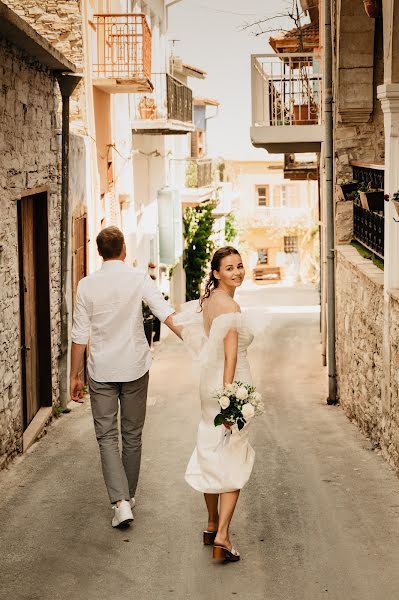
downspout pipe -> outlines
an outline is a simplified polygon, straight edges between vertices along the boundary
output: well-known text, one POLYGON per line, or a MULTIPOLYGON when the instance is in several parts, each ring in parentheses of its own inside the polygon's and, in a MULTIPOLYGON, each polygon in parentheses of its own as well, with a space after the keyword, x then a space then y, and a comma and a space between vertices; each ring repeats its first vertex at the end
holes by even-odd
POLYGON ((335 294, 335 224, 333 166, 334 149, 333 142, 333 112, 332 51, 331 4, 331 0, 324 0, 324 108, 325 130, 325 162, 326 232, 327 282, 327 358, 328 380, 328 392, 327 405, 337 404, 336 349, 336 317, 335 294))
POLYGON ((61 219, 60 223, 61 229, 61 336, 59 362, 60 404, 65 407, 68 402, 68 363, 69 329, 68 284, 68 266, 70 231, 69 181, 69 103, 71 95, 82 78, 81 76, 71 74, 57 73, 56 75, 61 93, 62 101, 62 151, 61 174, 61 219))

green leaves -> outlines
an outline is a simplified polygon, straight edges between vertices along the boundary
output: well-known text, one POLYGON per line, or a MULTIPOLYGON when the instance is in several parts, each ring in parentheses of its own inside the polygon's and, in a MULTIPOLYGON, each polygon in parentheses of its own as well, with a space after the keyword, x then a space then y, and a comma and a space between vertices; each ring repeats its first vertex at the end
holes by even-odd
POLYGON ((244 428, 246 421, 243 419, 238 419, 237 422, 237 426, 239 431, 240 431, 244 428))
POLYGON ((222 414, 220 413, 215 417, 214 422, 215 427, 219 426, 223 424, 224 418, 222 414))
POLYGON ((215 218, 213 214, 216 204, 215 202, 210 201, 194 208, 188 207, 185 211, 183 219, 184 234, 186 245, 183 262, 184 269, 186 274, 186 298, 188 301, 200 298, 200 286, 205 276, 212 253, 214 249, 214 244, 211 239, 215 218))
POLYGON ((236 238, 238 234, 238 230, 235 216, 233 212, 231 212, 226 216, 225 223, 225 239, 227 243, 232 243, 236 238))

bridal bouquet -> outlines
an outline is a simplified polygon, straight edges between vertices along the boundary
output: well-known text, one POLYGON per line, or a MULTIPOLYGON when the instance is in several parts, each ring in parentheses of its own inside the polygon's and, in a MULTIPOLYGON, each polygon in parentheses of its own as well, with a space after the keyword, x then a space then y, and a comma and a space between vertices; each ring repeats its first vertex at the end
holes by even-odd
POLYGON ((214 421, 215 427, 223 424, 228 427, 236 425, 239 431, 244 427, 246 423, 254 417, 263 413, 264 407, 261 394, 257 392, 255 387, 235 380, 232 384, 228 384, 223 388, 215 393, 214 398, 217 399, 221 409, 219 414, 215 417, 214 421))

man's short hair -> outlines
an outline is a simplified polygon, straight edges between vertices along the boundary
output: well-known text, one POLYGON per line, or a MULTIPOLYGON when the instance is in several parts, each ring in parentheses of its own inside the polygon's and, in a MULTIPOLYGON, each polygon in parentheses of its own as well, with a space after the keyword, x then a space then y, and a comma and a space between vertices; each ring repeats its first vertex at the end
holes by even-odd
POLYGON ((121 230, 114 226, 110 226, 101 230, 96 239, 98 250, 100 255, 105 259, 111 259, 118 258, 121 254, 124 242, 124 236, 121 230))

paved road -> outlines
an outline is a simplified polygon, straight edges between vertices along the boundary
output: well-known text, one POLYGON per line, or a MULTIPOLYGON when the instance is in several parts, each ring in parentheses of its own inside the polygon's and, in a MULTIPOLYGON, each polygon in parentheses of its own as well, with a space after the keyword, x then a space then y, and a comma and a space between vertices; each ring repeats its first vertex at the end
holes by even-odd
POLYGON ((205 523, 202 498, 183 482, 183 473, 193 446, 199 411, 188 358, 180 342, 169 337, 157 353, 152 373, 150 405, 145 432, 144 458, 134 526, 123 532, 110 528, 110 514, 103 485, 88 403, 55 421, 44 438, 8 471, 0 475, 0 600, 220 600, 236 597, 245 600, 397 600, 399 593, 399 483, 396 476, 339 408, 325 406, 325 374, 320 366, 317 312, 311 307, 317 300, 313 292, 266 286, 241 292, 243 305, 275 304, 276 312, 266 352, 252 351, 255 374, 268 400, 265 418, 254 424, 253 443, 258 454, 252 478, 242 494, 234 524, 234 540, 243 554, 242 562, 232 565, 212 564, 210 549, 201 546, 201 532, 205 523))

